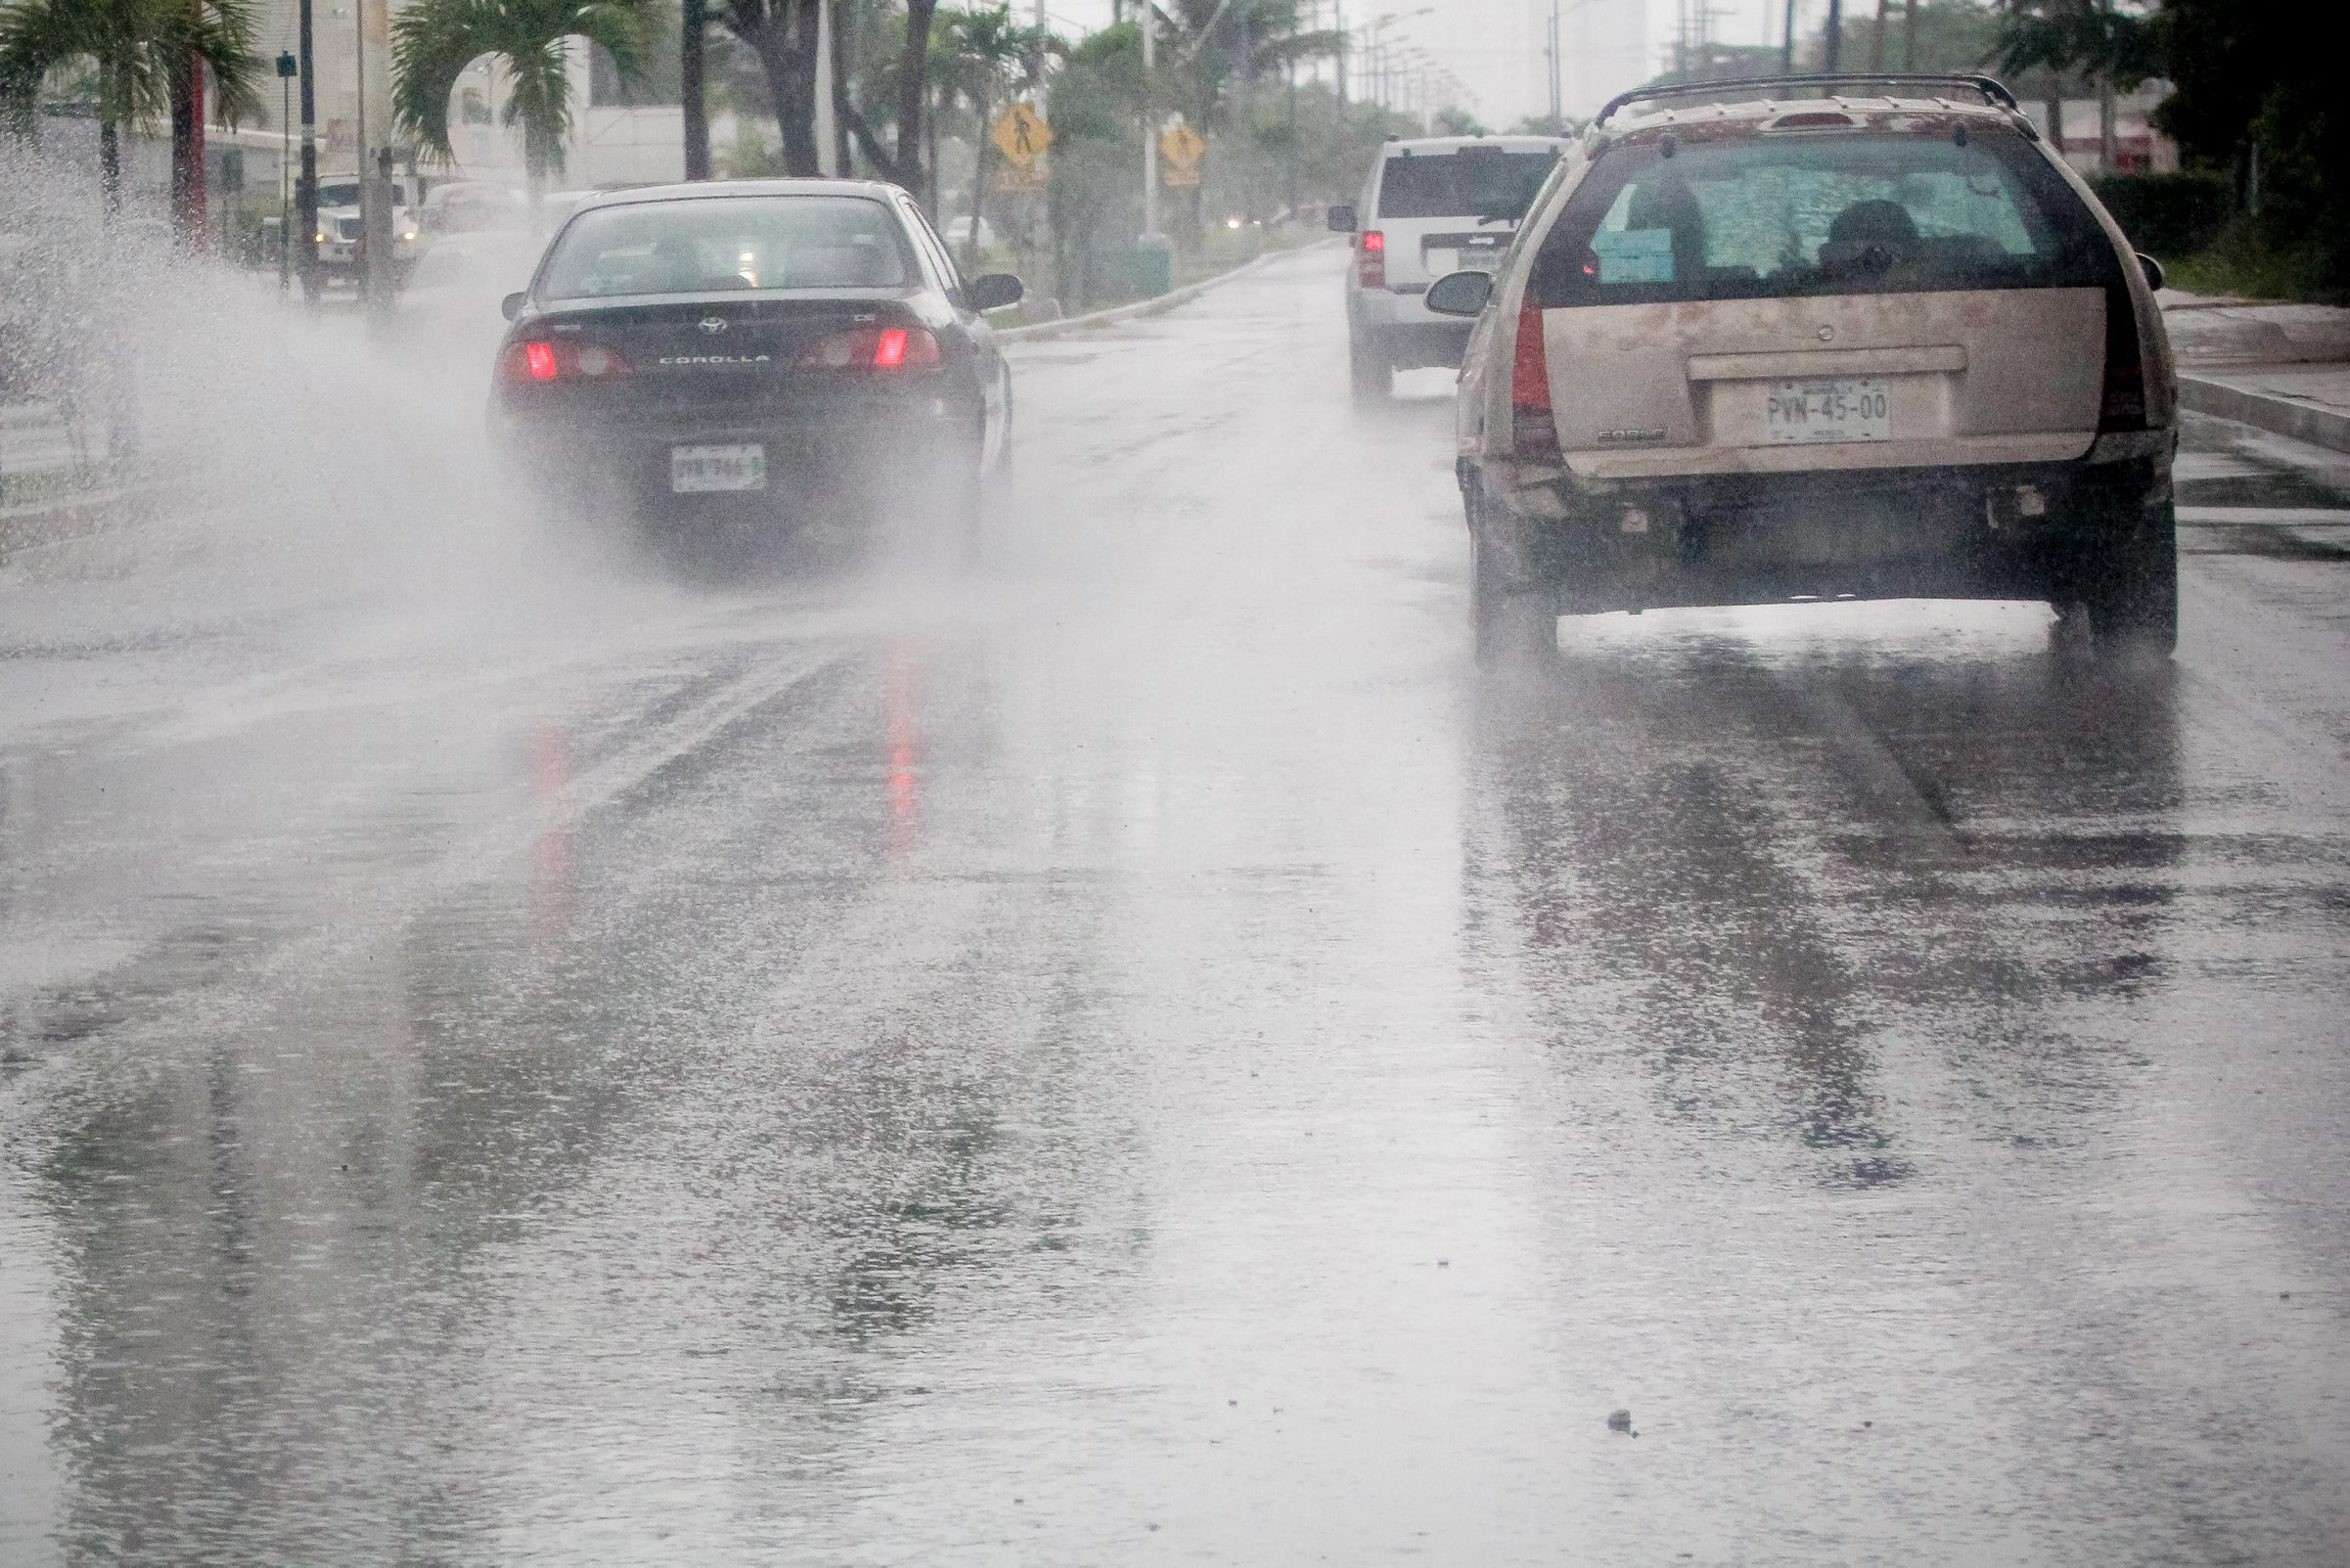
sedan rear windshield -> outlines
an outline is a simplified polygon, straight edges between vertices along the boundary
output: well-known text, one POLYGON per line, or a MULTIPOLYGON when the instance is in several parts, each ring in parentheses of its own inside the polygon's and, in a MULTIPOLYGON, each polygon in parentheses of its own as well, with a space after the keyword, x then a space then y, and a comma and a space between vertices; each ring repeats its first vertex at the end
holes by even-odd
POLYGON ((2092 214, 2057 173, 2016 137, 1991 133, 1961 143, 1948 136, 1821 133, 1683 146, 1673 156, 1659 143, 1630 146, 1603 157, 1569 197, 1535 264, 1532 292, 1541 306, 1790 297, 1835 294, 2107 285, 2117 275, 2111 247, 2092 214))
POLYGON ((883 203, 859 197, 778 195, 704 198, 636 203, 583 211, 565 228, 548 265, 539 296, 546 300, 735 290, 903 286, 916 276, 897 219, 883 203))
POLYGON ((1451 153, 1391 153, 1381 171, 1376 208, 1380 219, 1447 217, 1522 219, 1557 159, 1551 151, 1506 151, 1502 149, 1470 147, 1451 153))

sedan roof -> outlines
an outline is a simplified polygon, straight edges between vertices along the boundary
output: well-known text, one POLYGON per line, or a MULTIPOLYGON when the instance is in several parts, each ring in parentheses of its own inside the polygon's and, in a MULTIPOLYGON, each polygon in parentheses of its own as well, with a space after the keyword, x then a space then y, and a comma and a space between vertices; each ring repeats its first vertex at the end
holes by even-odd
POLYGON ((885 201, 902 188, 883 181, 822 177, 715 180, 629 188, 595 193, 580 203, 581 210, 622 204, 749 196, 850 195, 885 201))

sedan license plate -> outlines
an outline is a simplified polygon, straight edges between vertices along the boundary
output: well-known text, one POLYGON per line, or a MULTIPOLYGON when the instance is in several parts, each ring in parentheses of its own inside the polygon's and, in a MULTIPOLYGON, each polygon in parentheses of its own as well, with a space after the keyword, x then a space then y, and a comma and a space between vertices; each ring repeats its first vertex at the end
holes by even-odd
POLYGON ((754 444, 730 445, 676 446, 671 449, 673 493, 689 493, 762 490, 767 487, 763 446, 754 444))
POLYGON ((1844 378, 1820 380, 1782 380, 1771 383, 1766 400, 1766 438, 1773 443, 1880 441, 1891 439, 1888 383, 1876 378, 1844 378))

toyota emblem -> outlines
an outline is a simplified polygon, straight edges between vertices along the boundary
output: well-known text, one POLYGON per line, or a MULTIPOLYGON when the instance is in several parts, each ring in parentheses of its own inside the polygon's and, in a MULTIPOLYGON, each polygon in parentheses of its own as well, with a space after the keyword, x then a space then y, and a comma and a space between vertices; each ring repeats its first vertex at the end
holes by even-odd
POLYGON ((699 323, 700 330, 706 334, 716 335, 727 330, 728 323, 723 317, 711 316, 702 319, 699 323))
MULTIPOLYGON (((1822 325, 1817 330, 1816 334, 1819 340, 1823 342, 1832 341, 1835 335, 1835 328, 1830 325, 1822 325)), ((704 323, 706 329, 709 323, 704 323)))

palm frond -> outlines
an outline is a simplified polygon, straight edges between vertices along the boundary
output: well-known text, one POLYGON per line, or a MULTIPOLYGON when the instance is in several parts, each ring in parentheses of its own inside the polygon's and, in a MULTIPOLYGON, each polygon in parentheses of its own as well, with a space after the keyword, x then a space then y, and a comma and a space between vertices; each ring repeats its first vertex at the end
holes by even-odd
POLYGON ((640 75, 652 16, 651 0, 417 0, 398 15, 392 29, 395 118, 426 153, 444 161, 455 158, 449 126, 449 100, 462 73, 484 55, 498 59, 509 77, 503 123, 518 124, 556 161, 571 123, 571 92, 566 66, 566 39, 575 35, 607 50, 624 78, 640 75))

